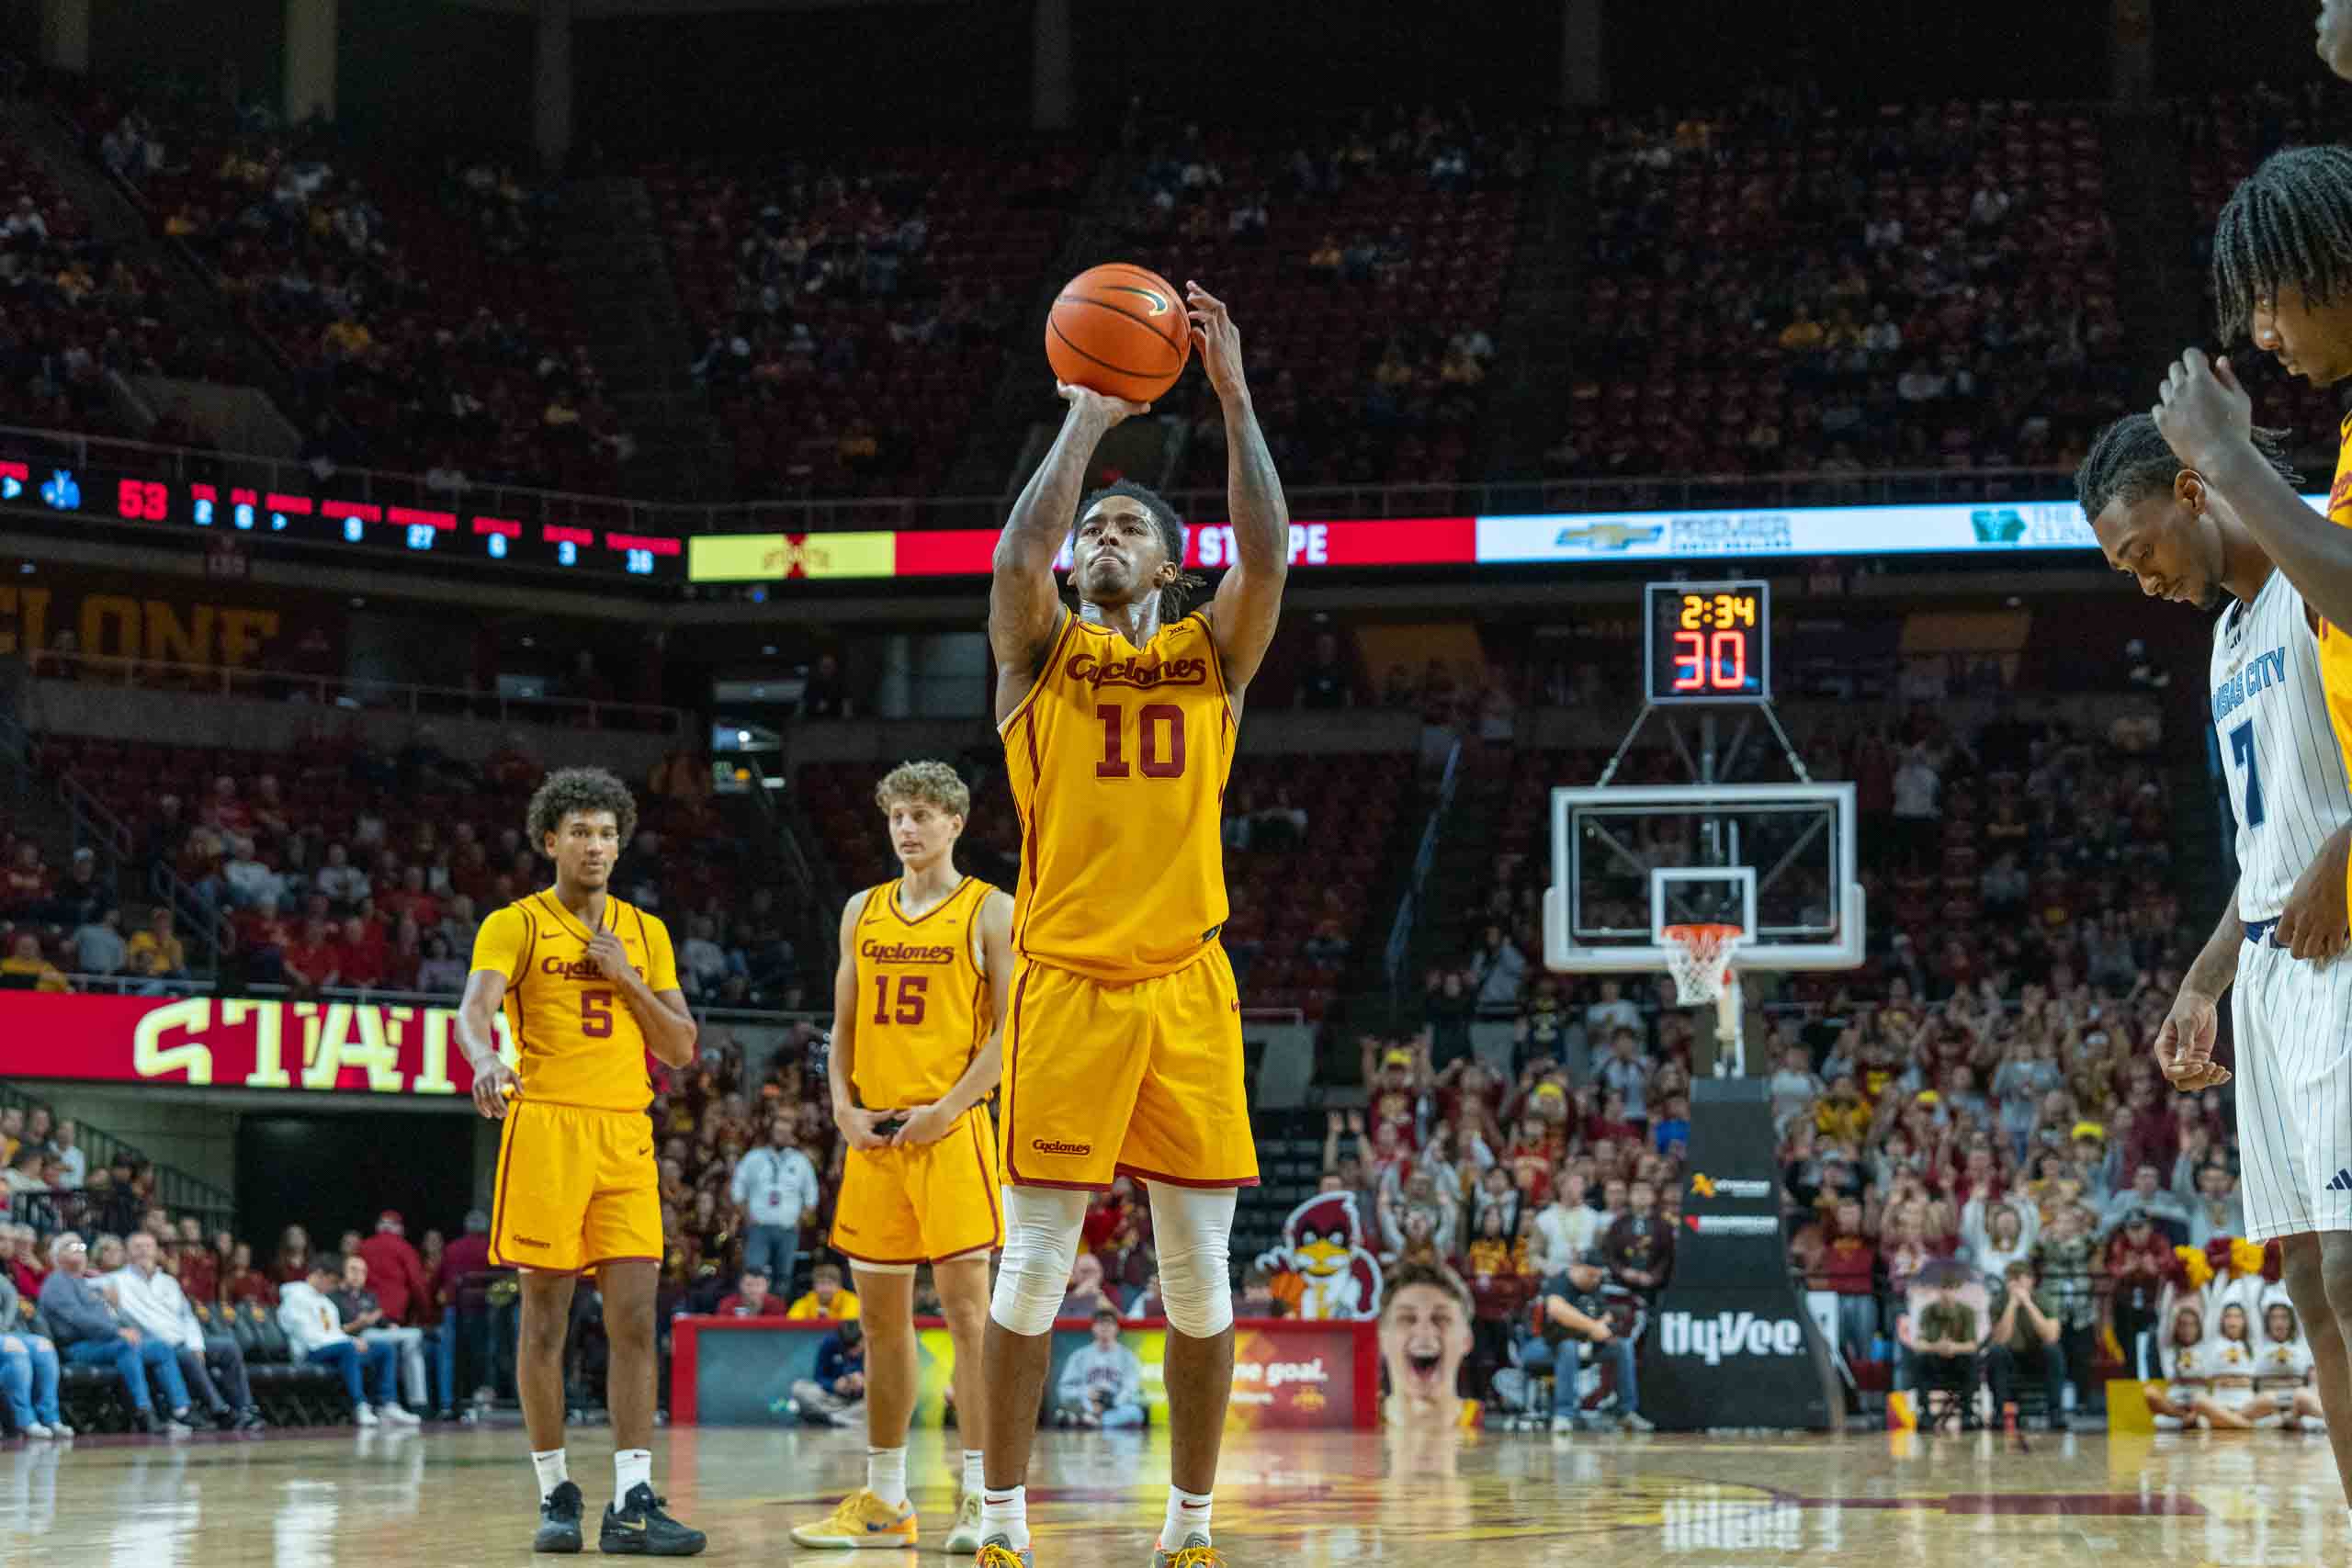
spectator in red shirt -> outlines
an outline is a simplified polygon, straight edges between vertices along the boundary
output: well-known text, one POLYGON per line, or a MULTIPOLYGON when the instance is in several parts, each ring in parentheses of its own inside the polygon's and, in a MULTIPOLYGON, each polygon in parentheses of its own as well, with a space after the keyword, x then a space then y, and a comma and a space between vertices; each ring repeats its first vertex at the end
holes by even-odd
POLYGON ((390 919, 412 919, 421 928, 437 924, 442 916, 441 902, 426 886, 424 867, 412 863, 402 872, 400 886, 380 897, 381 907, 390 919))
POLYGON ((409 1325, 416 1322, 413 1309, 429 1295, 431 1287, 418 1253, 405 1238, 402 1215, 388 1210, 379 1215, 374 1234, 359 1244, 358 1254, 368 1265, 367 1283, 377 1298, 387 1326, 409 1325))
POLYGON ((469 1347, 475 1376, 476 1403, 485 1403, 492 1397, 488 1303, 480 1290, 466 1294, 461 1289, 468 1277, 494 1271, 490 1258, 489 1215, 477 1208, 465 1215, 464 1234, 447 1246, 432 1278, 433 1299, 447 1314, 436 1350, 441 1387, 453 1391, 457 1386, 455 1351, 461 1340, 469 1347))
POLYGON ((51 900, 54 884, 53 874, 43 863, 39 844, 26 840, 17 843, 15 858, 0 880, 0 910, 13 916, 28 916, 51 900))
POLYGON ((221 1300, 230 1306, 249 1303, 274 1309, 277 1303, 278 1294, 276 1284, 264 1273, 252 1268, 252 1251, 250 1244, 238 1241, 232 1251, 230 1267, 221 1287, 221 1300))
POLYGON ((238 797, 237 784, 233 777, 222 775, 215 779, 212 792, 200 815, 200 819, 225 835, 235 836, 248 832, 253 825, 252 812, 238 797))
POLYGON ((1874 1279, 1878 1264, 1876 1249, 1863 1231, 1863 1212, 1860 1202, 1847 1198, 1837 1204, 1831 1235, 1822 1249, 1815 1287, 1834 1292, 1838 1297, 1840 1338, 1849 1360, 1867 1359, 1868 1348, 1878 1329, 1874 1279))
POLYGON ((310 1271, 311 1247, 306 1231, 299 1224, 289 1224, 283 1230, 277 1254, 267 1272, 273 1284, 281 1284, 306 1280, 310 1271))
POLYGON ((356 914, 344 923, 337 966, 344 985, 356 988, 380 986, 385 969, 385 951, 379 927, 356 914))
POLYGON ((184 1294, 191 1303, 210 1308, 220 1300, 220 1258, 203 1236, 199 1222, 193 1215, 183 1218, 175 1246, 175 1276, 184 1294))
POLYGON ((770 1291, 770 1282, 764 1271, 757 1269, 746 1269, 740 1278, 737 1292, 723 1297, 715 1309, 718 1315, 737 1317, 770 1317, 782 1320, 787 1315, 787 1303, 770 1291))
POLYGON ((340 984, 341 948, 328 921, 314 915, 305 922, 300 936, 283 950, 283 966, 288 983, 300 992, 311 993, 340 984))

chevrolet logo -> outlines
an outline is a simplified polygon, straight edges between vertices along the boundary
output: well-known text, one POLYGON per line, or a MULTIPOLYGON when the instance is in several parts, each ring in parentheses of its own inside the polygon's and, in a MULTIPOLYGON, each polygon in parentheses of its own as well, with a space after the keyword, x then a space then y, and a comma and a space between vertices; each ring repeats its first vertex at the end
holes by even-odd
POLYGON ((1662 525, 1631 525, 1621 523, 1600 523, 1578 526, 1564 527, 1555 535, 1555 548, 1565 548, 1579 545, 1593 553, 1623 551, 1633 546, 1657 544, 1666 532, 1662 525))

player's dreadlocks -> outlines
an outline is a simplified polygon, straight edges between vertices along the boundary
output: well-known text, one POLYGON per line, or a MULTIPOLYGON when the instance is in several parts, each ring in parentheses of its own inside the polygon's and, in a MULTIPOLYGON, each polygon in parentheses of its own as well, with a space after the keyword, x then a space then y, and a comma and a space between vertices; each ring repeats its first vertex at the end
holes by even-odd
MULTIPOLYGON (((2129 506, 2160 491, 2169 491, 2183 467, 2158 430, 2152 413, 2139 412, 2119 419, 2098 434, 2075 476, 2078 501, 2086 518, 2095 521, 2118 498, 2129 506)), ((2301 477, 2286 459, 2280 443, 2286 432, 2256 427, 2251 433, 2256 448, 2289 484, 2300 487, 2301 477)))
POLYGON ((2256 299, 2276 299, 2285 288, 2300 288, 2312 305, 2324 305, 2352 293, 2352 148, 2311 145, 2276 152, 2238 186, 2217 219, 2213 245, 2213 281, 2223 340, 2230 343, 2246 335, 2256 299))
POLYGON ((1184 542, 1181 521, 1172 506, 1151 488, 1122 479, 1088 495, 1080 504, 1072 529, 1100 502, 1112 496, 1125 496, 1138 501, 1154 520, 1170 561, 1178 567, 1178 576, 1160 590, 1159 605, 1161 624, 1170 625, 1182 618, 1188 594, 1206 585, 1204 578, 1182 570, 1184 555, 1184 542))
POLYGON ((567 814, 608 811, 616 816, 620 843, 625 845, 632 839, 638 812, 630 791, 617 776, 601 768, 575 767, 552 771, 531 797, 526 812, 526 829, 531 848, 543 852, 546 837, 557 831, 567 814))

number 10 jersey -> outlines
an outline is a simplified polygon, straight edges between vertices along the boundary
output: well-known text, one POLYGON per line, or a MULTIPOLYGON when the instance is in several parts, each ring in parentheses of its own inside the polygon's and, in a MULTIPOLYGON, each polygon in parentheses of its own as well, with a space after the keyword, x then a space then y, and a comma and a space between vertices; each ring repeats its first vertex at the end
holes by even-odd
POLYGON ((1222 859, 1222 802, 1233 755, 1235 721, 1207 616, 1198 612, 1159 630, 1139 649, 1119 633, 1068 614, 1032 690, 1000 727, 1024 839, 1012 933, 1017 956, 1107 983, 1125 984, 1176 972, 1193 963, 1214 942, 1228 913, 1222 859))

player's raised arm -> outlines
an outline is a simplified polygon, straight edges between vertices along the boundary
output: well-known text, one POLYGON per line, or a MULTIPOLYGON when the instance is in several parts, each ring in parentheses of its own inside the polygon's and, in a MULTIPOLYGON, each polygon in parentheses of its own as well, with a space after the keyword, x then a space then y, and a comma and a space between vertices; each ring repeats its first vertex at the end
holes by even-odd
POLYGON ((989 626, 991 649, 1000 670, 999 717, 1020 701, 1067 613, 1053 576, 1054 562, 1074 523, 1087 468, 1103 434, 1129 416, 1147 412, 1148 405, 1132 403, 1070 384, 1057 384, 1057 391, 1069 405, 1060 433, 1011 511, 993 556, 989 626))
POLYGON ((2352 626, 2352 529, 2337 526, 2305 504, 2283 472, 2280 459, 2261 448, 2253 427, 2251 400, 2235 378, 2227 356, 2213 361, 2193 346, 2170 367, 2152 412, 2158 429, 2184 466, 2194 468, 2245 525, 2266 553, 2317 613, 2338 626, 2352 626))
POLYGON ((1228 513, 1234 535, 1236 561, 1220 583, 1210 611, 1212 628, 1230 694, 1238 699, 1259 668, 1275 630, 1288 567, 1290 518, 1279 477, 1255 414, 1245 376, 1238 331, 1225 304, 1193 282, 1186 283, 1187 305, 1204 368, 1222 403, 1228 456, 1228 513))

